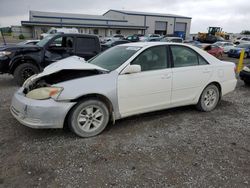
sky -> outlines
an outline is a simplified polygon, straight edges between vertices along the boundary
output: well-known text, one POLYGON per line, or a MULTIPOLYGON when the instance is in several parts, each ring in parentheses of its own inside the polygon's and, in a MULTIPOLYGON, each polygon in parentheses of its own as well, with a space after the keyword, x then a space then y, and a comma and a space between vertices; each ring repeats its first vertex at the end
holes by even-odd
POLYGON ((29 21, 29 10, 44 11, 52 12, 75 13, 101 15, 109 9, 125 10, 171 14, 175 14, 190 17, 192 17, 191 29, 191 33, 205 32, 209 26, 215 26, 222 27, 225 32, 232 33, 238 33, 244 30, 250 30, 250 5, 249 0, 135 0, 62 0, 0 0, 0 27, 3 27, 13 25, 20 25, 23 20, 29 21))

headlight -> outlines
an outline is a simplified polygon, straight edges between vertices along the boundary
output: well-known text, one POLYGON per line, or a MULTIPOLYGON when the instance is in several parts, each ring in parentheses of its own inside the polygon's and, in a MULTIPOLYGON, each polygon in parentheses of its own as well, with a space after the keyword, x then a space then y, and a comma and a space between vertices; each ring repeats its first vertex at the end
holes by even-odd
POLYGON ((28 93, 27 93, 26 97, 29 98, 39 100, 49 99, 50 98, 57 99, 57 98, 60 94, 62 92, 63 88, 57 87, 45 87, 41 88, 35 89, 31 91, 28 93))
POLYGON ((243 69, 244 71, 249 72, 250 72, 250 68, 246 66, 244 66, 243 69))
POLYGON ((0 51, 0 57, 6 56, 11 54, 11 52, 9 51, 0 51))

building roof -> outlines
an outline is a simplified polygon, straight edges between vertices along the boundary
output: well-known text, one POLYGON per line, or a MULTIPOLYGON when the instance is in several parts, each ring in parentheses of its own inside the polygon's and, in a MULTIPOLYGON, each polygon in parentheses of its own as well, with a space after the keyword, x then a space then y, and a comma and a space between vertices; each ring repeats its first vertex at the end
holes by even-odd
POLYGON ((103 14, 103 16, 109 12, 112 11, 121 13, 131 15, 135 15, 150 16, 164 17, 168 17, 181 18, 191 19, 193 18, 179 15, 171 14, 159 13, 143 12, 133 11, 121 10, 117 10, 111 9, 109 10, 103 14))
POLYGON ((51 12, 47 12, 35 11, 31 10, 30 13, 30 21, 34 21, 35 18, 51 18, 64 19, 85 20, 108 21, 125 22, 127 22, 127 20, 123 20, 112 18, 113 19, 105 17, 102 15, 95 15, 83 14, 65 13, 51 12))
POLYGON ((21 24, 25 26, 46 26, 63 27, 81 27, 98 28, 109 28, 126 29, 140 29, 144 30, 148 28, 147 26, 143 26, 127 25, 108 24, 84 24, 78 23, 58 22, 54 22, 36 21, 21 21, 21 24))

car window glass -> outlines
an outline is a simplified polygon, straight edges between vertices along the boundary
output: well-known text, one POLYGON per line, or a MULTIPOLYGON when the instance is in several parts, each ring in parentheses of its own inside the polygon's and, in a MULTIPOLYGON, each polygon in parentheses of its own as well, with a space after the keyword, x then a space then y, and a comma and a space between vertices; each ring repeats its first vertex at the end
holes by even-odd
POLYGON ((141 66, 141 71, 147 71, 161 69, 167 68, 167 54, 166 47, 164 46, 156 46, 158 47, 154 47, 147 49, 138 56, 131 64, 136 64, 141 66))
POLYGON ((182 46, 169 46, 171 47, 172 55, 173 55, 174 67, 183 67, 194 66, 198 65, 198 57, 196 53, 192 50, 186 47, 182 46))
POLYGON ((57 38, 49 45, 55 47, 60 47, 73 48, 73 37, 60 37, 58 38, 57 38))
POLYGON ((182 43, 182 39, 173 39, 170 41, 178 43, 182 43))
POLYGON ((50 45, 51 46, 56 47, 54 46, 61 47, 62 45, 62 37, 58 37, 60 38, 56 38, 50 45))
POLYGON ((91 52, 95 52, 96 50, 96 43, 94 38, 83 37, 79 37, 78 39, 77 37, 76 46, 76 53, 82 53, 91 52))
POLYGON ((92 64, 94 64, 103 68, 111 71, 116 69, 119 67, 133 55, 139 50, 141 49, 140 47, 126 46, 115 46, 117 47, 110 48, 110 49, 105 51, 102 53, 101 53, 90 60, 88 62, 92 64))
POLYGON ((198 58, 199 61, 199 65, 208 65, 207 61, 199 55, 198 58))

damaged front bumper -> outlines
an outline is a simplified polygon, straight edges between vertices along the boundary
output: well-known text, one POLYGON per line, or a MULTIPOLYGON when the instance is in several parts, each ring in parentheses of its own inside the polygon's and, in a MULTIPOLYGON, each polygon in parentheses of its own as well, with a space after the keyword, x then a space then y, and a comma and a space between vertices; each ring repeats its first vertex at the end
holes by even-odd
POLYGON ((58 102, 52 99, 42 100, 38 100, 30 99, 24 96, 23 92, 23 88, 20 88, 15 94, 12 99, 12 103, 10 109, 11 112, 14 117, 22 124, 32 128, 63 128, 64 123, 66 115, 73 106, 73 105, 77 103, 71 102, 58 102))

